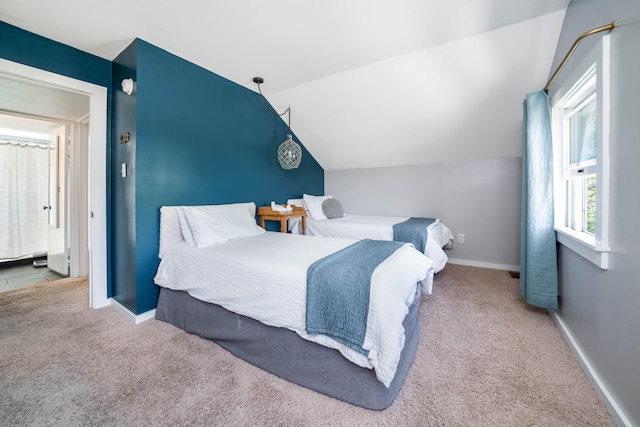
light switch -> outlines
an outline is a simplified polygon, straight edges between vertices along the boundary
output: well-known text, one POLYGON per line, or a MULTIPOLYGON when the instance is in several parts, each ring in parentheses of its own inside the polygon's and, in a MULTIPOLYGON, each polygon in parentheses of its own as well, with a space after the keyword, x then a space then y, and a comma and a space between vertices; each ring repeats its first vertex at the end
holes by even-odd
POLYGON ((126 163, 122 163, 121 166, 121 176, 124 178, 126 178, 127 174, 127 167, 126 163))

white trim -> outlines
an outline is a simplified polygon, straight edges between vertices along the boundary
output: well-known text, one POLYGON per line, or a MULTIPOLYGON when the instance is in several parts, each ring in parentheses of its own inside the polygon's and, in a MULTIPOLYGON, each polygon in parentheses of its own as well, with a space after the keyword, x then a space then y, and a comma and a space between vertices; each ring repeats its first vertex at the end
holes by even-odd
POLYGON ((21 80, 56 87, 90 96, 89 162, 88 210, 90 227, 89 234, 90 262, 89 281, 90 296, 88 305, 93 308, 99 308, 109 305, 107 297, 107 235, 106 230, 107 216, 106 203, 107 199, 106 192, 107 184, 106 180, 107 114, 107 88, 90 83, 10 61, 0 58, 0 72, 21 80))
POLYGON ((610 247, 598 246, 594 238, 588 241, 584 238, 585 233, 581 233, 567 227, 556 227, 556 240, 563 245, 594 264, 600 268, 606 270, 609 268, 609 259, 610 247))
POLYGON ((501 264, 489 263, 477 261, 457 259, 453 258, 449 258, 448 263, 460 265, 472 266, 477 267, 495 269, 510 271, 520 271, 520 266, 501 264))
POLYGON ((135 323, 137 324, 148 320, 151 319, 155 318, 156 310, 155 308, 144 313, 138 315, 137 314, 135 323))
POLYGON ((553 121, 557 123, 562 120, 563 115, 560 110, 574 94, 575 89, 579 84, 582 75, 590 71, 595 65, 598 120, 597 132, 598 136, 596 176, 597 181, 596 214, 596 225, 595 236, 568 228, 567 223, 567 202, 558 202, 567 198, 564 177, 563 161, 556 160, 563 158, 564 145, 556 142, 563 140, 558 126, 553 125, 554 151, 556 158, 554 166, 555 228, 557 241, 602 269, 609 269, 609 175, 610 161, 609 157, 610 119, 610 35, 604 35, 572 74, 562 84, 550 100, 553 113, 553 121))
POLYGON ((610 66, 610 36, 606 35, 602 37, 601 48, 602 51, 599 53, 598 72, 601 76, 598 80, 599 107, 602 112, 602 122, 599 128, 601 144, 598 144, 598 166, 600 169, 597 174, 597 191, 598 191, 596 203, 596 246, 608 246, 609 238, 609 206, 610 160, 609 156, 610 152, 610 91, 611 93, 610 84, 611 79, 610 66))
POLYGON ((137 325, 138 324, 150 319, 155 318, 156 309, 153 309, 141 314, 136 315, 116 300, 110 297, 108 300, 109 305, 113 306, 115 309, 123 315, 130 321, 137 325))
POLYGON ((559 314, 556 310, 548 310, 549 313, 578 362, 582 368, 589 381, 596 391, 607 408, 614 421, 617 426, 633 426, 630 420, 625 414, 605 385, 578 344, 570 330, 559 314))

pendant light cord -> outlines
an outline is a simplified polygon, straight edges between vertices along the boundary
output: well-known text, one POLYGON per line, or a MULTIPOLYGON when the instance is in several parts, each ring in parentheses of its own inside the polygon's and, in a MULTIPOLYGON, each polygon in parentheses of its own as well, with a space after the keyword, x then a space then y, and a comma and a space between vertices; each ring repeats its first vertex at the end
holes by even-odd
POLYGON ((279 117, 281 117, 286 114, 288 113, 288 133, 291 133, 291 129, 290 125, 291 119, 290 106, 282 113, 277 113, 273 107, 267 102, 266 97, 262 94, 261 89, 261 83, 258 82, 254 80, 255 81, 258 87, 259 92, 263 100, 264 105, 273 112, 273 114, 279 117))

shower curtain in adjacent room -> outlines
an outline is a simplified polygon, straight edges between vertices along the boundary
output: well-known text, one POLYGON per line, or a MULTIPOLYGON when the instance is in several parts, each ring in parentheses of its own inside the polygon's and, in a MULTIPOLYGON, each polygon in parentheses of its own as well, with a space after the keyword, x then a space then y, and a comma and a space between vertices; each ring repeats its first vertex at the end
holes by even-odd
POLYGON ((46 253, 47 249, 48 217, 48 211, 43 209, 48 199, 48 152, 47 141, 19 141, 12 138, 0 137, 0 262, 10 260, 23 258, 46 253))
POLYGON ((546 92, 542 91, 527 94, 523 104, 523 150, 521 230, 520 277, 520 294, 529 304, 545 308, 558 309, 558 282, 556 244, 556 238, 554 229, 553 180, 553 154, 549 98, 546 92))

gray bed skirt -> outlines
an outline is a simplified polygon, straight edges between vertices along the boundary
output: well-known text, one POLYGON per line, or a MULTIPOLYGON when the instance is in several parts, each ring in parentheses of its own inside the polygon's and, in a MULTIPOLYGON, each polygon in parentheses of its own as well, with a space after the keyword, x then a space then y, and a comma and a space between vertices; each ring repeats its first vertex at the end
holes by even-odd
POLYGON ((390 406, 401 388, 414 357, 420 335, 419 310, 421 291, 418 285, 416 297, 403 323, 405 330, 405 344, 394 380, 388 389, 377 379, 373 370, 360 367, 348 361, 337 351, 303 339, 294 332, 287 329, 269 326, 250 318, 229 311, 220 306, 195 299, 186 292, 161 287, 155 318, 170 323, 188 332, 213 341, 238 357, 279 377, 299 385, 352 404, 374 410, 381 410, 390 406))

